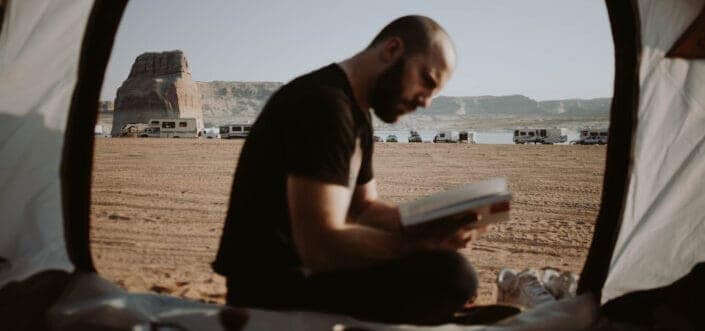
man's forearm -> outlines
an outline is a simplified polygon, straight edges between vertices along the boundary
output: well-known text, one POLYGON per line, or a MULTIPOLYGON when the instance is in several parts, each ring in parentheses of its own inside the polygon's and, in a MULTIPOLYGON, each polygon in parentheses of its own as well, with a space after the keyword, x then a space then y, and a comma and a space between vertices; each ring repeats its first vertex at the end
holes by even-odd
POLYGON ((398 207, 379 200, 374 200, 365 203, 363 206, 358 207, 355 213, 350 216, 352 221, 355 223, 395 233, 401 232, 402 226, 398 207))
POLYGON ((391 232, 363 225, 349 223, 341 228, 325 231, 317 241, 316 246, 308 249, 316 250, 316 254, 310 254, 315 260, 304 261, 305 265, 316 272, 365 267, 404 256, 418 249, 413 241, 408 240, 402 232, 391 232))

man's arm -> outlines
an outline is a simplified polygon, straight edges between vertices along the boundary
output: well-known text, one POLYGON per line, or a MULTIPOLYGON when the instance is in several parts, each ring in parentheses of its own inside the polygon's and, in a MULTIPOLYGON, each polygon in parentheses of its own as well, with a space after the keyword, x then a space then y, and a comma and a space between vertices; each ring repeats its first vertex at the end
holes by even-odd
POLYGON ((339 185, 327 183, 289 174, 287 181, 287 197, 292 225, 292 234, 297 251, 304 265, 316 272, 340 269, 364 267, 383 261, 401 257, 418 248, 410 241, 406 240, 401 232, 391 232, 363 225, 346 222, 352 193, 349 188, 339 185))
POLYGON ((348 216, 353 222, 383 230, 393 232, 401 232, 402 228, 399 210, 397 206, 385 202, 379 199, 376 180, 372 179, 368 183, 357 186, 353 194, 348 216))

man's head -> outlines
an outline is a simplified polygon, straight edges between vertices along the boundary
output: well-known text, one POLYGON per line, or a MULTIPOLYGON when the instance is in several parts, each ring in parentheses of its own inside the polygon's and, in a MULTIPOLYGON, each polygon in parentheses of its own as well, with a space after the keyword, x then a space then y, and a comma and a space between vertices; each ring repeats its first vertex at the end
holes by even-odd
POLYGON ((455 67, 455 51, 448 35, 436 22, 427 17, 414 15, 398 18, 383 28, 368 47, 368 51, 376 52, 384 69, 378 76, 369 97, 369 103, 379 118, 388 123, 396 122, 399 116, 413 111, 420 106, 427 107, 430 103, 432 97, 443 87, 450 77, 455 67))

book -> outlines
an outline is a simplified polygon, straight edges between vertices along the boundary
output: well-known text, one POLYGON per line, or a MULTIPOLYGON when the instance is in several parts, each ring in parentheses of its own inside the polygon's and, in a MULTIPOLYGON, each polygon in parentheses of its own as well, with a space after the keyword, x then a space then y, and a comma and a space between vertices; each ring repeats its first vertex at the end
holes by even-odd
POLYGON ((451 225, 445 224, 445 226, 455 227, 467 225, 471 227, 481 227, 489 224, 509 220, 509 203, 512 197, 511 192, 507 189, 506 178, 492 178, 478 182, 466 184, 457 188, 428 196, 412 201, 400 204, 399 208, 402 225, 406 228, 410 228, 431 225, 437 221, 446 220, 452 216, 470 212, 474 212, 478 215, 477 219, 472 220, 470 224, 457 224, 451 225))

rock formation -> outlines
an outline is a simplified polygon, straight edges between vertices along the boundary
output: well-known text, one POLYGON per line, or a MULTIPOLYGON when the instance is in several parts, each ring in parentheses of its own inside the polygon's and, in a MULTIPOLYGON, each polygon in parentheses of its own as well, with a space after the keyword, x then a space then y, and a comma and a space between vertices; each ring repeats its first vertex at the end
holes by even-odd
POLYGON ((283 84, 276 82, 234 82, 214 81, 212 82, 197 82, 201 94, 204 120, 207 126, 215 126, 232 123, 244 123, 254 121, 268 99, 283 84))
POLYGON ((198 129, 203 128, 203 118, 200 93, 197 84, 192 80, 187 61, 182 51, 176 50, 158 53, 144 53, 137 57, 126 80, 117 91, 111 135, 117 136, 122 126, 129 123, 148 123, 150 119, 161 118, 196 118, 198 129))

